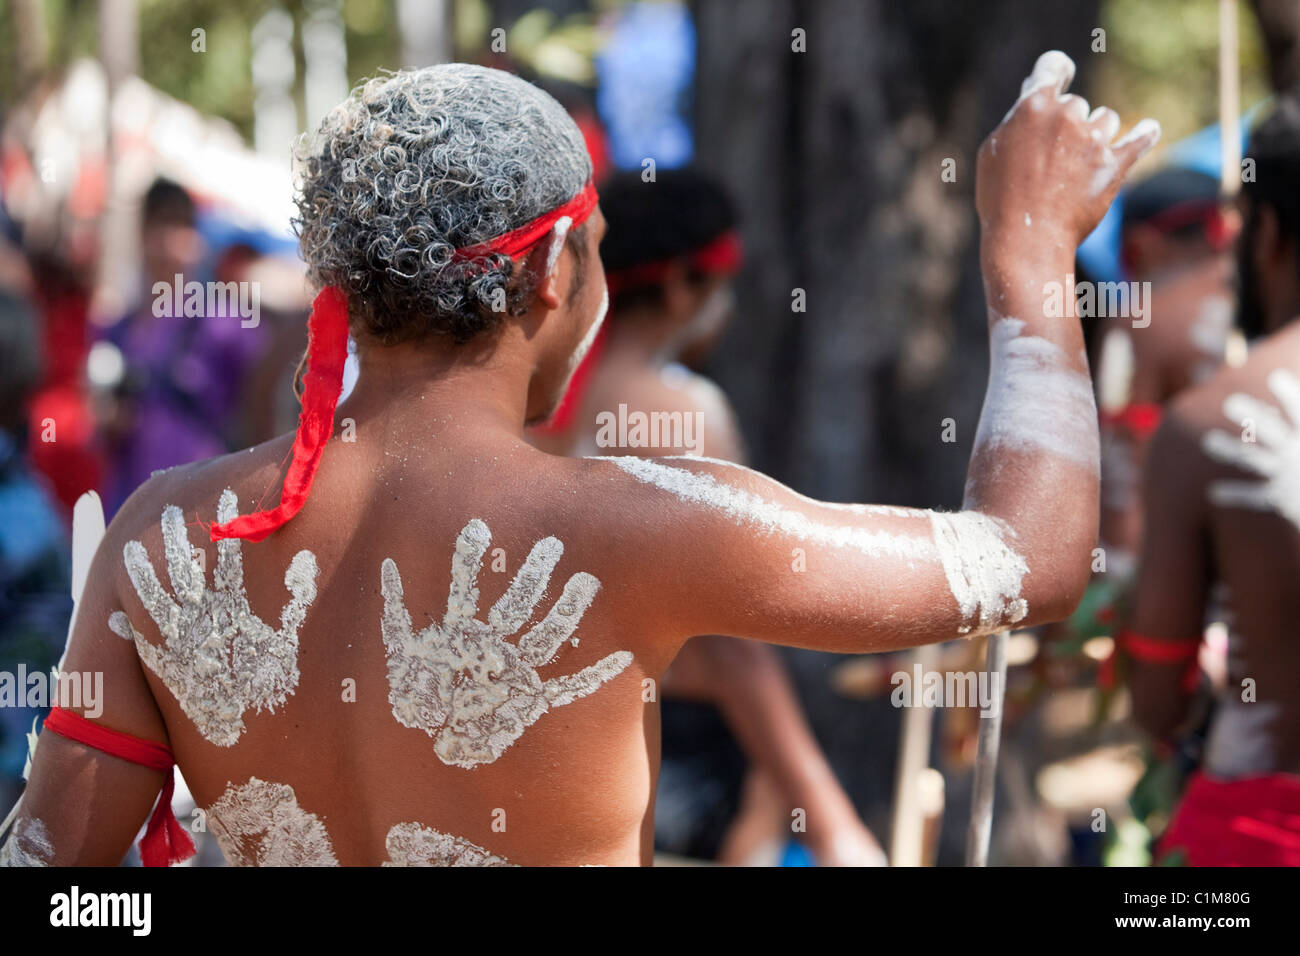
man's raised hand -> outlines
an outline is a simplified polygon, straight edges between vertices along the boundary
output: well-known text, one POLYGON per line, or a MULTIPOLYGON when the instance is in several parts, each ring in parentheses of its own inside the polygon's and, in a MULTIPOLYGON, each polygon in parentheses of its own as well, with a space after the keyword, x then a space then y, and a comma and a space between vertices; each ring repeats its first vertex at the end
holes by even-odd
POLYGON ((1143 119, 1118 141, 1119 116, 1106 106, 1091 110, 1084 98, 1067 92, 1076 70, 1073 61, 1061 51, 1050 51, 1039 57, 1031 74, 1023 81, 1020 97, 981 147, 977 164, 976 201, 986 242, 1006 236, 1024 237, 1031 228, 1037 244, 1060 241, 1072 250, 1093 230, 1107 210, 1129 168, 1159 140, 1160 126, 1155 120, 1143 119))

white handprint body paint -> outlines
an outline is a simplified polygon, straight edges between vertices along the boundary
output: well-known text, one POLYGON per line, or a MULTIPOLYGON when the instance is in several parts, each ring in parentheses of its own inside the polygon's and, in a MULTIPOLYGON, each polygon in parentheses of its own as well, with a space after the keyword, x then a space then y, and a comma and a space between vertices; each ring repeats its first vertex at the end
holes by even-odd
MULTIPOLYGON (((242 785, 227 784, 227 789, 207 811, 212 832, 228 862, 234 866, 339 866, 326 825, 319 816, 302 808, 291 785, 252 778, 242 785)), ((416 822, 394 824, 386 836, 386 848, 389 858, 382 866, 513 866, 508 861, 465 838, 447 834, 416 822)))
POLYGON ((443 833, 416 823, 400 823, 391 828, 387 835, 386 844, 389 859, 383 866, 415 866, 438 867, 471 866, 499 867, 515 865, 466 839, 443 833))
POLYGON ((1089 375, 1070 368, 1065 352, 1052 342, 1037 336, 1021 334, 1026 322, 1002 316, 991 325, 991 366, 989 383, 975 441, 976 453, 987 448, 1003 451, 1045 452, 1076 462, 1096 475, 1099 467, 1099 444, 1096 407, 1089 375))
POLYGON ((1224 415, 1244 428, 1253 425, 1256 442, 1244 441, 1241 433, 1232 434, 1216 429, 1208 431, 1202 438, 1202 448, 1210 458, 1259 476, 1262 480, 1221 480, 1211 483, 1208 493, 1211 501, 1218 506, 1276 512, 1300 530, 1300 378, 1288 370, 1279 368, 1269 374, 1267 384, 1285 415, 1276 408, 1251 395, 1236 392, 1224 399, 1224 415))
POLYGON ((208 810, 208 822, 219 845, 230 864, 236 866, 338 866, 328 833, 320 818, 300 807, 294 790, 286 784, 267 782, 252 776, 247 783, 239 786, 228 784, 226 791, 208 810))
MULTIPOLYGON (((634 457, 594 459, 610 462, 637 479, 668 492, 682 500, 719 511, 742 525, 756 526, 766 534, 779 533, 799 541, 839 548, 850 548, 872 557, 902 558, 911 567, 919 563, 940 563, 961 615, 958 633, 971 636, 991 632, 1024 619, 1029 610, 1021 595, 1022 580, 1028 569, 1026 562, 1007 542, 1015 537, 1013 530, 999 519, 972 512, 952 514, 890 506, 838 504, 813 501, 785 488, 785 492, 815 508, 861 516, 915 519, 917 533, 904 534, 822 522, 746 490, 723 483, 707 473, 666 465, 660 461, 634 457)), ((711 464, 757 477, 756 473, 728 461, 680 456, 677 460, 711 464)))
MULTIPOLYGON (((175 597, 163 590, 144 546, 138 541, 128 541, 123 550, 125 565, 134 588, 164 639, 162 647, 151 643, 140 634, 121 610, 110 615, 109 626, 115 633, 134 642, 141 661, 163 681, 204 738, 217 746, 232 747, 244 731, 243 715, 248 709, 273 711, 295 691, 298 681, 298 630, 316 595, 317 562, 311 550, 298 551, 289 564, 283 581, 291 596, 282 611, 280 629, 273 629, 252 613, 244 586, 241 543, 237 538, 218 541, 212 590, 207 589, 203 567, 194 558, 180 509, 170 505, 163 511, 161 525, 168 570, 175 597)), ((237 516, 237 498, 229 488, 220 495, 218 521, 227 522, 237 516)))
POLYGON ((395 718, 404 726, 423 730, 435 739, 434 751, 444 763, 467 768, 495 761, 549 710, 588 696, 632 663, 632 653, 620 650, 575 673, 542 681, 536 669, 550 662, 573 634, 600 587, 599 579, 585 572, 574 573, 546 617, 512 644, 505 639, 519 631, 533 614, 565 549, 553 536, 537 542, 504 595, 490 609, 486 623, 477 619, 479 596, 477 581, 492 536, 485 522, 473 518, 458 535, 452 562, 451 585, 443 621, 416 632, 406 606, 401 576, 392 558, 383 560, 381 571, 384 606, 382 632, 388 659, 389 699, 395 718))
POLYGON ((29 818, 17 822, 8 837, 0 846, 0 868, 11 867, 48 867, 53 859, 54 853, 47 831, 42 821, 36 818, 29 818))

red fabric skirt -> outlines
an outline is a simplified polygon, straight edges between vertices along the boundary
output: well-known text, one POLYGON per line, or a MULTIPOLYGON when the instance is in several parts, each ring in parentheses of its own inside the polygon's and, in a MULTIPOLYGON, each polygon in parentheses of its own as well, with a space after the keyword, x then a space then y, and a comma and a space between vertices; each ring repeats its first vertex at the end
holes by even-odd
POLYGON ((1229 781, 1215 780, 1199 772, 1192 777, 1188 788, 1159 844, 1158 858, 1181 850, 1186 864, 1193 866, 1300 866, 1300 776, 1277 774, 1229 781))

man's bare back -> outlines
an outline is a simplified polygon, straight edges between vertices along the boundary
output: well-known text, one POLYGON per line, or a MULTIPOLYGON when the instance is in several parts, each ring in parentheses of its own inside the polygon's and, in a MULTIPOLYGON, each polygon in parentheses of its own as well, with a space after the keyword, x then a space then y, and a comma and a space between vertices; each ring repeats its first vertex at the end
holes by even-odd
MULTIPOLYGON (((322 572, 297 632, 296 687, 259 713, 254 703, 225 721, 198 721, 184 710, 215 684, 195 676, 192 649, 182 658, 177 681, 134 663, 138 650, 101 623, 84 653, 75 645, 65 670, 103 672, 114 727, 137 736, 169 740, 198 805, 208 808, 253 778, 291 788, 297 808, 320 819, 335 859, 369 866, 386 861, 386 841, 394 826, 414 823, 463 839, 512 862, 632 864, 650 862, 653 782, 658 755, 658 683, 683 642, 697 633, 789 636, 810 647, 874 650, 910 645, 916 629, 945 626, 945 636, 961 625, 942 567, 927 561, 887 585, 870 571, 875 541, 842 557, 826 548, 832 538, 853 533, 841 511, 804 501, 775 483, 733 466, 651 458, 650 482, 632 476, 610 461, 572 460, 539 453, 520 441, 479 440, 453 425, 440 435, 422 435, 420 423, 358 421, 355 441, 325 460, 313 491, 313 501, 281 532, 256 545, 207 542, 201 523, 216 517, 215 503, 230 488, 245 510, 275 480, 289 440, 159 475, 135 495, 104 542, 91 575, 114 583, 108 595, 90 593, 82 601, 123 610, 141 638, 154 648, 168 644, 128 573, 121 551, 128 541, 140 541, 160 582, 177 591, 163 541, 160 502, 174 505, 183 516, 206 588, 213 592, 220 547, 239 549, 251 613, 272 629, 291 598, 284 573, 305 549, 322 572), (536 672, 543 685, 606 662, 602 681, 571 703, 553 704, 543 692, 518 709, 542 713, 516 740, 490 740, 520 718, 498 723, 488 709, 456 765, 436 751, 452 744, 446 723, 430 720, 417 728, 401 724, 388 675, 398 655, 418 657, 460 633, 444 626, 422 649, 409 635, 388 650, 382 569, 391 560, 414 631, 443 624, 458 538, 479 521, 490 534, 480 570, 460 578, 478 589, 477 615, 485 623, 532 550, 554 538, 564 547, 543 596, 519 605, 524 622, 500 635, 512 645, 553 609, 563 613, 565 582, 591 573, 600 584, 572 634, 536 672), (864 632, 858 614, 889 618, 894 587, 913 588, 934 609, 930 620, 900 621, 900 635, 864 632), (775 590, 772 568, 742 579, 747 530, 774 520, 799 531, 749 559, 783 563, 775 590), (820 576, 832 591, 843 572, 825 567, 861 561, 861 584, 841 608, 823 607, 819 616, 802 617, 820 576), (703 593, 730 542, 729 571, 746 607, 704 607, 703 593), (711 504, 684 500, 652 479, 708 496, 731 488, 711 504), (794 574, 793 548, 809 551, 807 575, 794 574), (128 713, 112 701, 138 701, 128 713)), ((863 517, 861 535, 881 536, 881 556, 903 549, 924 558, 930 536, 929 518, 917 511, 913 517, 863 517)), ((230 678, 237 685, 255 663, 229 650, 230 678)), ((260 836, 251 833, 235 859, 258 860, 260 836)), ((473 684, 457 686, 452 710, 464 706, 473 684)), ((53 747, 76 751, 80 745, 54 738, 53 747)))

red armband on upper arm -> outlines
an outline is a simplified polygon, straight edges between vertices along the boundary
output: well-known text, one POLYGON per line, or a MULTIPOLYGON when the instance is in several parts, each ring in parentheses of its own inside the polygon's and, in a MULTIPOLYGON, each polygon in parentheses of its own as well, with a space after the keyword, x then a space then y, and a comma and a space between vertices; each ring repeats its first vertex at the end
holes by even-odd
POLYGON ((1123 630, 1116 637, 1114 653, 1104 662, 1099 678, 1099 684, 1108 689, 1114 685, 1114 669, 1116 658, 1122 650, 1133 659, 1149 663, 1187 663, 1181 687, 1184 693, 1192 694, 1200 683, 1200 673, 1198 661, 1201 639, 1192 640, 1155 638, 1129 630, 1123 630))
POLYGON ((195 849, 192 839, 173 814, 171 803, 174 790, 174 755, 169 747, 96 724, 78 714, 56 706, 51 709, 43 725, 46 730, 112 756, 152 769, 166 771, 167 778, 140 844, 141 859, 144 866, 165 866, 185 860, 194 855, 195 849))
POLYGON ((1101 412, 1099 416, 1101 425, 1124 429, 1137 438, 1144 440, 1149 439, 1158 427, 1162 418, 1163 406, 1157 403, 1130 403, 1117 411, 1111 412, 1101 412))

